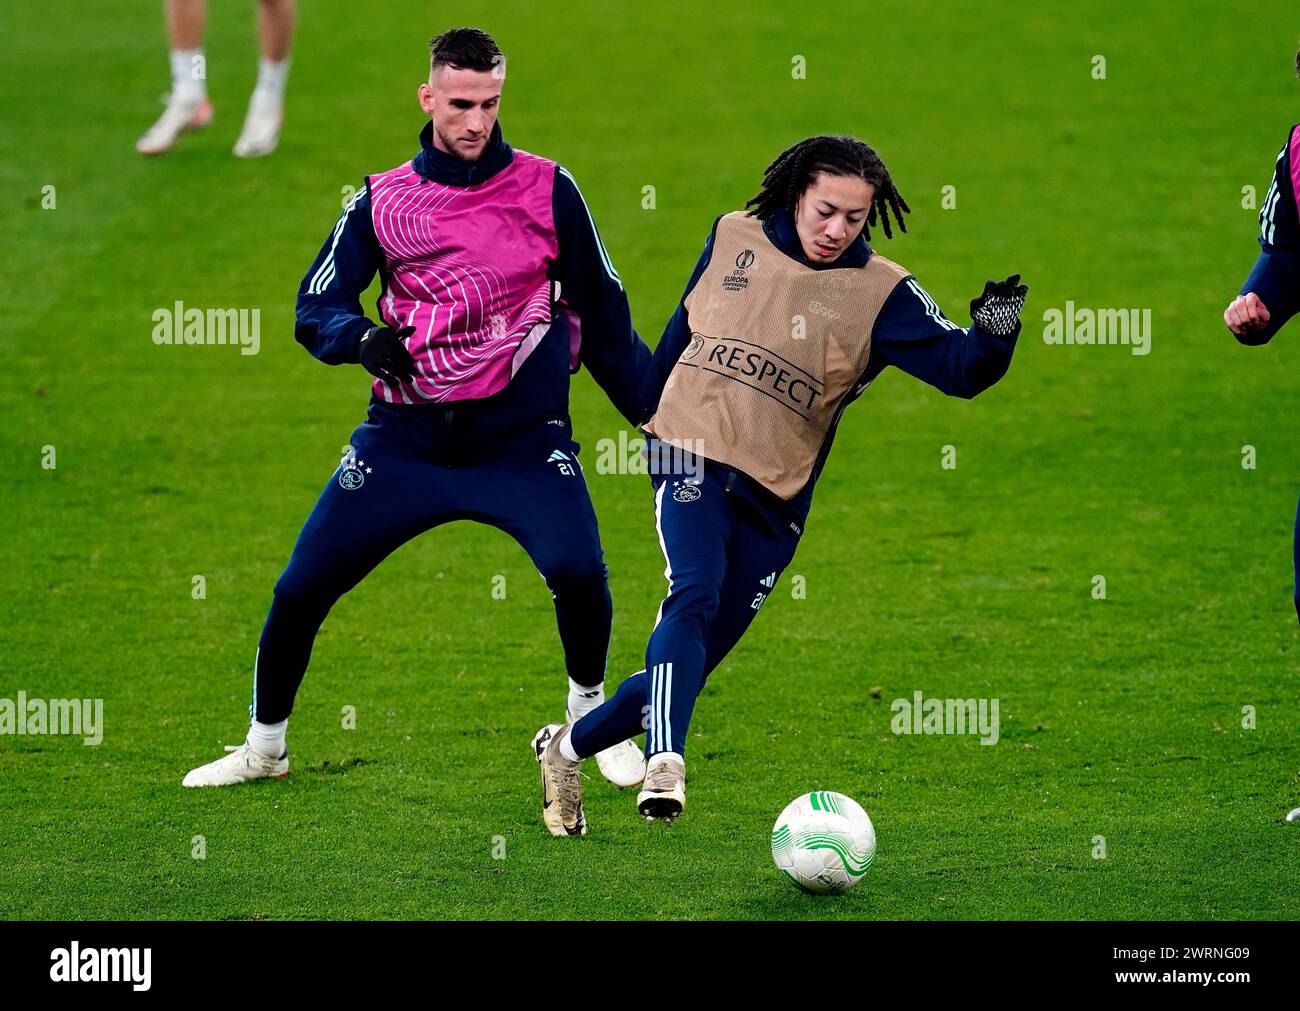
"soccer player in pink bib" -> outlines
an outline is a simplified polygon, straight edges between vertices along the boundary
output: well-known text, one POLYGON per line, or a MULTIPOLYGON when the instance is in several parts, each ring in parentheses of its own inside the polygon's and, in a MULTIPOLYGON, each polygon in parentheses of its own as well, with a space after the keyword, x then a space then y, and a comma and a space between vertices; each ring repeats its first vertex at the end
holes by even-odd
MULTIPOLYGON (((1271 183, 1260 210, 1260 252, 1239 293, 1225 309, 1224 320, 1230 330, 1242 344, 1256 346, 1266 344, 1300 309, 1300 124, 1291 127, 1277 157, 1271 183)), ((1295 577, 1294 604, 1300 617, 1300 507, 1298 503, 1293 540, 1293 562, 1295 577)), ((1287 821, 1300 821, 1300 807, 1288 813, 1287 821)), ((1296 72, 1300 76, 1300 51, 1296 52, 1296 72)))
MULTIPOLYGON (((584 364, 620 412, 634 425, 646 420, 641 383, 652 367, 651 353, 634 331, 623 287, 572 175, 553 161, 513 148, 503 139, 498 117, 506 61, 490 35, 463 27, 433 39, 430 78, 419 87, 419 104, 428 118, 415 159, 369 177, 348 203, 299 287, 296 338, 327 365, 358 364, 372 375, 370 409, 311 513, 276 588, 255 659, 250 727, 244 744, 184 777, 186 786, 228 785, 287 773, 286 725, 320 626, 333 604, 401 544, 431 528, 460 518, 486 523, 509 533, 528 552, 552 592, 569 684, 565 717, 573 722, 601 703, 612 609, 597 525, 567 411, 570 373, 584 364), (383 287, 371 318, 359 300, 378 271, 383 287)), ((634 744, 617 742, 598 757, 605 776, 623 788, 642 781, 645 762, 634 744)), ((375 614, 372 621, 393 630, 436 620, 418 605, 397 615, 375 614)), ((416 604, 427 604, 430 587, 414 589, 416 604)))

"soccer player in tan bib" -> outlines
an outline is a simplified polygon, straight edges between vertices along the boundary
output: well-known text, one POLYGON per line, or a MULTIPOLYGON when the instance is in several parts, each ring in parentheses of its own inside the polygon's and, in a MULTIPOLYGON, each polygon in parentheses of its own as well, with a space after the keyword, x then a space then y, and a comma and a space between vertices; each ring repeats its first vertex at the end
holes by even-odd
POLYGON ((949 320, 908 271, 868 247, 869 228, 879 222, 887 239, 909 209, 876 151, 853 137, 817 136, 786 150, 766 169, 761 190, 746 207, 719 217, 659 346, 645 395, 654 415, 645 425, 658 535, 667 565, 668 589, 647 646, 645 669, 624 681, 614 696, 573 724, 543 726, 533 743, 542 770, 544 820, 553 835, 586 834, 578 772, 580 760, 645 731, 648 766, 637 809, 648 819, 677 817, 685 806, 684 748, 694 703, 708 675, 737 643, 793 556, 841 414, 891 364, 949 395, 971 398, 999 381, 1010 365, 1027 288, 1015 276, 989 283, 971 305, 972 326, 965 330, 949 320))

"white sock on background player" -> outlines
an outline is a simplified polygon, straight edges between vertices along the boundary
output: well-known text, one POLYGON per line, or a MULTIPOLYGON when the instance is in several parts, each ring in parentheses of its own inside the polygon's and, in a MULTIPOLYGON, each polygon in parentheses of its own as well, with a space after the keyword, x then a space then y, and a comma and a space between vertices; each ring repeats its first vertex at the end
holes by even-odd
POLYGON ((169 56, 172 84, 172 99, 196 103, 207 97, 205 74, 204 48, 180 50, 171 50, 169 56))
POLYGON ((290 65, 290 59, 272 60, 264 57, 259 60, 259 72, 252 99, 279 104, 283 103, 290 65))
POLYGON ((171 51, 169 57, 172 87, 163 114, 137 142, 137 150, 144 155, 157 155, 169 150, 185 131, 204 128, 212 119, 212 108, 207 96, 203 65, 203 48, 171 51))

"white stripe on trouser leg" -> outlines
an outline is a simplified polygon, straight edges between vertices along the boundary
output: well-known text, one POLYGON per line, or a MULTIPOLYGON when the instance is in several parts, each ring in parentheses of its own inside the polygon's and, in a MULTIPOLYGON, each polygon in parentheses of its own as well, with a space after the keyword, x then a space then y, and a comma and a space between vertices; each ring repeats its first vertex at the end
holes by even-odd
POLYGON ((252 699, 250 703, 250 719, 256 718, 256 709, 258 674, 258 665, 260 658, 260 646, 256 648, 253 678, 253 688, 252 699))
POLYGON ((654 695, 653 699, 655 734, 651 750, 653 752, 657 750, 662 736, 662 717, 661 696, 663 664, 658 664, 655 669, 654 695))
POLYGON ((655 664, 654 710, 654 746, 650 750, 651 754, 663 747, 663 664, 655 664))
POLYGON ((655 665, 651 665, 646 668, 649 684, 646 695, 647 701, 645 712, 645 727, 647 735, 647 748, 652 750, 654 742, 654 720, 655 716, 654 693, 655 665))
POLYGON ((666 480, 659 488, 655 496, 655 524, 660 546, 665 559, 665 567, 664 576, 668 583, 668 588, 665 598, 659 605, 654 626, 656 629, 662 617, 663 607, 667 598, 672 592, 672 568, 662 530, 662 502, 664 491, 667 485, 666 480))
MULTIPOLYGON (((663 710, 664 664, 658 664, 653 667, 650 696, 651 717, 649 731, 649 753, 653 754, 662 749, 666 715, 663 710)), ((663 498, 668 482, 664 481, 657 490, 655 496, 655 524, 660 546, 665 559, 664 576, 668 583, 667 592, 657 611, 654 628, 657 628, 662 618, 664 604, 671 595, 673 586, 672 567, 662 529, 662 506, 663 498)))
POLYGON ((665 668, 664 664, 658 664, 657 669, 657 680, 655 700, 656 720, 656 735, 655 746, 651 752, 656 752, 662 749, 662 743, 664 723, 663 703, 663 692, 665 668))
POLYGON ((654 747, 659 738, 659 664, 655 664, 650 670, 650 754, 654 754, 654 747))
POLYGON ((671 685, 673 668, 672 662, 668 662, 666 666, 664 712, 664 721, 665 729, 663 750, 673 751, 670 707, 671 707, 672 689, 671 685))
POLYGON ((650 685, 648 693, 649 708, 648 741, 648 750, 653 754, 657 742, 658 734, 658 728, 657 721, 659 717, 658 694, 659 665, 655 664, 650 669, 650 685))

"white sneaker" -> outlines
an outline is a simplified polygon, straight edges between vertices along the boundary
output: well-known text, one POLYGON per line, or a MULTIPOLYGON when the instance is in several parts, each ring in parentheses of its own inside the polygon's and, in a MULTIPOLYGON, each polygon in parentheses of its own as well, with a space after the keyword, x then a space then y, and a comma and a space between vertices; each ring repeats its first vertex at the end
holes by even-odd
POLYGON ((271 154, 277 148, 279 133, 283 119, 283 103, 274 101, 268 101, 255 94, 250 101, 241 134, 233 149, 235 155, 242 158, 253 158, 271 154))
MULTIPOLYGON (((631 740, 622 742, 600 752, 595 756, 599 770, 608 781, 621 789, 637 786, 645 779, 645 760, 641 750, 631 740)), ((572 712, 566 711, 567 720, 571 725, 577 721, 572 712)))
POLYGON ((166 98, 166 108, 161 116, 137 142, 136 148, 139 153, 152 156, 161 154, 171 149, 184 132, 204 128, 211 122, 213 115, 212 105, 208 97, 178 96, 174 93, 166 98))
POLYGON ((182 785, 186 787, 227 786, 262 778, 283 778, 289 771, 287 752, 277 759, 257 751, 246 741, 240 746, 224 746, 228 754, 224 757, 190 771, 184 778, 182 785))

